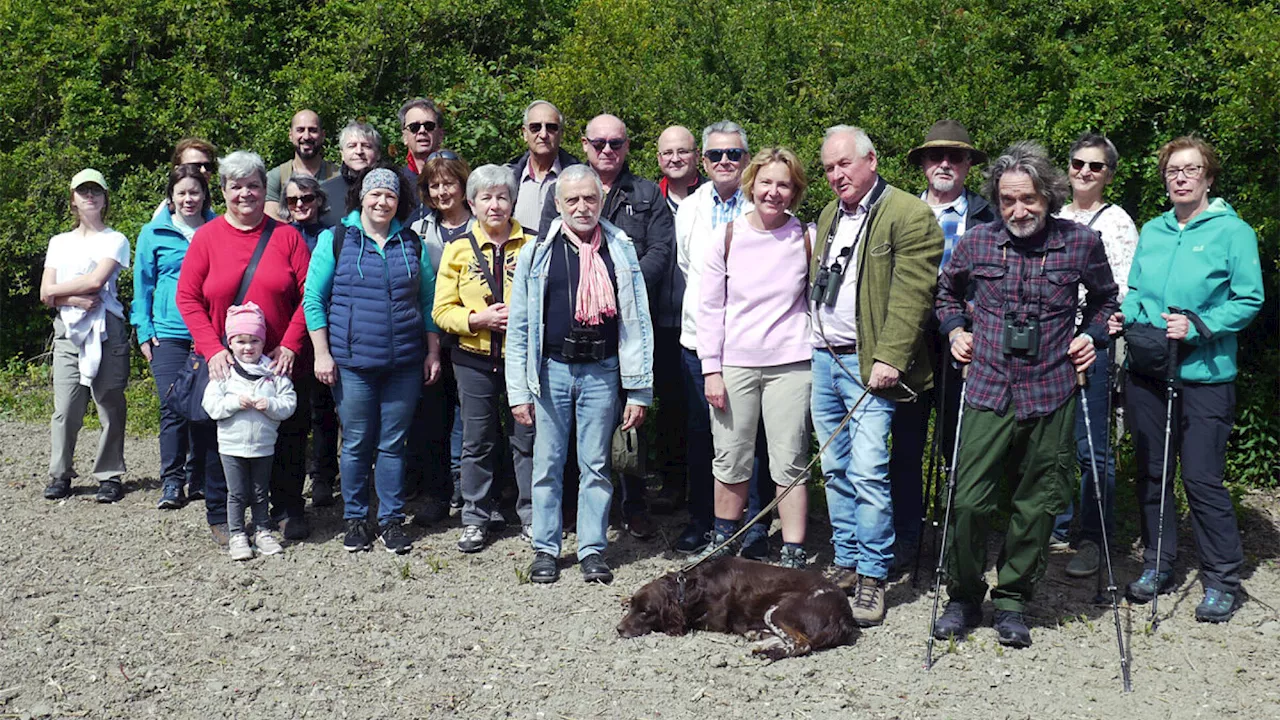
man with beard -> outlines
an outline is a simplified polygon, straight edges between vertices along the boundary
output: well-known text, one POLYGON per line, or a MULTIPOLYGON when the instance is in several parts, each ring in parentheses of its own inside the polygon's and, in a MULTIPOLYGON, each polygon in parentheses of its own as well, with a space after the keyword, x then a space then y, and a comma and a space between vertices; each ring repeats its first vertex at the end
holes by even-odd
POLYGON ((381 155, 381 137, 379 132, 369 124, 353 120, 348 123, 339 134, 339 143, 342 163, 338 174, 323 183, 322 188, 329 199, 329 209, 320 220, 325 227, 336 226, 351 209, 347 207, 348 192, 361 171, 377 163, 381 155))
POLYGON ((972 228, 959 240, 939 279, 936 314, 956 361, 970 365, 965 385, 947 570, 949 603, 933 628, 935 638, 963 637, 982 620, 981 604, 988 588, 983 579, 990 519, 1000 505, 1010 508, 1008 527, 996 565, 998 583, 991 591, 998 642, 1011 647, 1029 647, 1032 638, 1022 615, 1046 566, 1046 554, 1056 515, 1066 509, 1074 490, 1074 430, 1076 377, 1095 361, 1095 345, 1107 342, 1106 320, 1117 310, 1117 289, 1100 236, 1083 225, 1053 217, 1067 199, 1068 181, 1036 143, 1022 142, 1010 146, 991 166, 986 195, 999 208, 1003 221, 972 228), (1076 330, 1079 285, 1086 288, 1082 332, 1076 330), (1002 505, 996 495, 1003 478, 1007 483, 1010 501, 1002 505))
POLYGON ((339 165, 326 161, 323 156, 324 132, 318 114, 308 109, 297 111, 291 120, 289 138, 296 151, 292 159, 274 168, 268 173, 265 210, 269 217, 288 220, 290 208, 283 205, 283 191, 291 176, 305 174, 311 176, 322 182, 338 175, 339 165))

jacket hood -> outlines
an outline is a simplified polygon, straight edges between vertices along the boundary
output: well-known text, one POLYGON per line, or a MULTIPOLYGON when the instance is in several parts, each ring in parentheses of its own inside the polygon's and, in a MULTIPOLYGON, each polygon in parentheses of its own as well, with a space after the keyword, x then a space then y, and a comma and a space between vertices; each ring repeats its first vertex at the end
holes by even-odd
MULTIPOLYGON (((362 228, 361 219, 361 211, 358 209, 354 209, 344 216, 341 223, 344 226, 349 227, 362 228)), ((388 238, 393 237, 406 227, 399 219, 393 218, 389 227, 388 238)))
MULTIPOLYGON (((175 224, 173 217, 173 212, 168 208, 168 204, 166 203, 161 206, 159 213, 147 224, 150 225, 155 229, 164 229, 171 230, 176 233, 180 233, 175 224)), ((203 210, 203 218, 206 223, 214 219, 218 216, 209 209, 203 210)))
MULTIPOLYGON (((1224 199, 1220 198, 1211 198, 1207 208, 1188 223, 1186 230, 1221 218, 1240 218, 1233 207, 1224 199)), ((1178 232, 1178 221, 1175 209, 1170 209, 1164 213, 1163 217, 1170 230, 1178 232)))

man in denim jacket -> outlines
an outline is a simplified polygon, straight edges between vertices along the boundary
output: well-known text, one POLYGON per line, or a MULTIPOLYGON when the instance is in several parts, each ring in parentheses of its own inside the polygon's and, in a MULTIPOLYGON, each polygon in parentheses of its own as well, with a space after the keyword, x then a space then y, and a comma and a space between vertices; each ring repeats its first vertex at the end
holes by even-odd
POLYGON ((509 401, 517 423, 536 426, 532 486, 534 559, 529 572, 533 582, 552 583, 559 579, 563 469, 569 451, 570 431, 576 420, 576 446, 581 474, 577 518, 578 558, 585 581, 611 582, 613 575, 603 556, 612 490, 610 478, 610 446, 620 413, 623 430, 640 426, 652 397, 653 332, 645 283, 632 241, 617 227, 600 219, 604 193, 598 174, 587 165, 566 167, 556 185, 556 203, 562 217, 552 223, 543 239, 522 249, 512 283, 507 334, 506 377, 509 401))

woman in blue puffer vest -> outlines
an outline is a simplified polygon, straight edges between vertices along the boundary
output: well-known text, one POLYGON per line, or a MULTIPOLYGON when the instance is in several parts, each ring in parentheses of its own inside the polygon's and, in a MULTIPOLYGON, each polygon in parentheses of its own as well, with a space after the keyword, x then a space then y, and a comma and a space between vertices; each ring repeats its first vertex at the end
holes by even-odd
POLYGON ((353 185, 348 207, 356 206, 339 225, 320 234, 308 269, 303 306, 316 355, 315 376, 332 388, 343 430, 340 472, 346 527, 344 547, 349 553, 370 548, 375 534, 389 552, 407 553, 412 547, 402 528, 404 517, 405 438, 423 384, 435 383, 440 373, 439 335, 432 320, 435 274, 419 237, 405 223, 410 207, 402 202, 399 178, 391 169, 376 167, 365 170, 353 185), (378 494, 377 528, 368 523, 371 465, 373 469, 372 485, 378 494))

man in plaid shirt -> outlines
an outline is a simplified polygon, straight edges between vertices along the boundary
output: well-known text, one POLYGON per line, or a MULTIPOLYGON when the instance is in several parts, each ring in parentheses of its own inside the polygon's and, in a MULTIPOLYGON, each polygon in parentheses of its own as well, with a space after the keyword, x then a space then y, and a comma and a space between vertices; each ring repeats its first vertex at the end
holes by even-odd
POLYGON ((932 630, 936 638, 962 637, 982 620, 981 604, 988 588, 983 578, 990 515, 997 509, 997 489, 1003 476, 1009 480, 1011 515, 997 564, 997 586, 991 590, 999 643, 1014 647, 1029 647, 1031 639, 1022 614, 1047 563, 1046 555, 1055 516, 1067 506, 1074 488, 1074 426, 1076 374, 1085 371, 1095 360, 1095 345, 1107 342, 1106 319, 1118 308, 1116 286, 1100 237, 1086 226, 1053 217, 1067 197, 1068 181, 1037 144, 1020 141, 991 165, 986 192, 1004 220, 972 229, 958 243, 939 280, 935 311, 957 362, 969 364, 958 458, 951 545, 948 549, 949 603, 932 630), (1078 286, 1087 289, 1083 328, 1076 328, 1078 286))

